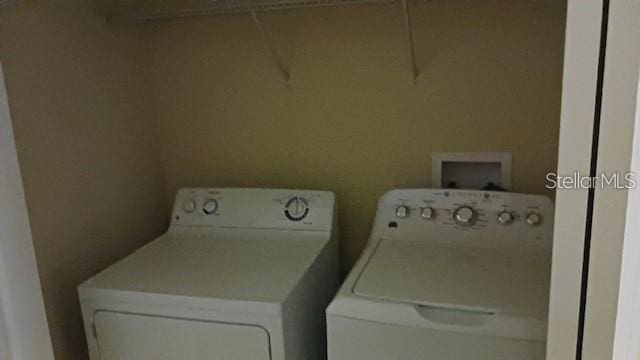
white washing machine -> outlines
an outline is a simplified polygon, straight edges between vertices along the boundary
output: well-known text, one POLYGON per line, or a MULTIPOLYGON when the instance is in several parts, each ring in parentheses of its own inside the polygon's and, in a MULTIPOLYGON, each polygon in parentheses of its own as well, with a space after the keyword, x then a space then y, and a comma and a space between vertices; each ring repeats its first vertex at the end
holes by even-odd
POLYGON ((328 332, 328 356, 331 360, 544 360, 545 352, 552 240, 553 205, 548 197, 510 193, 469 190, 410 189, 390 191, 381 198, 369 242, 364 252, 327 310, 328 332))
POLYGON ((91 360, 197 360, 210 359, 233 360, 294 360, 323 359, 326 353, 324 312, 339 285, 335 204, 334 194, 322 191, 247 189, 183 189, 178 192, 172 214, 172 221, 167 233, 78 286, 91 360))

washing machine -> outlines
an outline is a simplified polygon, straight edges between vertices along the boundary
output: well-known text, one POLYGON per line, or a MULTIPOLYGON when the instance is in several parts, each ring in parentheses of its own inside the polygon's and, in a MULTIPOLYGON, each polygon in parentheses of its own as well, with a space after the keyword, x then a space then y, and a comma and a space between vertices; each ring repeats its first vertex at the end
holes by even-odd
POLYGON ((233 360, 295 360, 323 359, 326 355, 326 333, 324 312, 339 285, 335 198, 331 192, 263 189, 219 189, 182 189, 177 193, 170 226, 165 234, 80 285, 79 294, 91 360, 197 360, 210 359, 233 360))
POLYGON ((553 205, 549 198, 543 196, 474 190, 403 189, 388 191, 380 200, 368 245, 327 310, 328 360, 544 360, 545 350, 552 241, 553 205))

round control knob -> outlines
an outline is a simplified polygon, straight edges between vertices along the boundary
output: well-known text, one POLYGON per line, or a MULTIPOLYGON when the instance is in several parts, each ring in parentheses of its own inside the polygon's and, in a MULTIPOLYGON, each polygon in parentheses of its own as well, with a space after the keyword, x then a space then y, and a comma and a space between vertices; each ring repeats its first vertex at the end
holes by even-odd
POLYGON ((189 198, 184 200, 182 208, 185 213, 191 213, 196 210, 197 205, 195 199, 191 198, 189 198))
POLYGON ((525 219, 525 220, 527 224, 532 226, 536 226, 540 224, 542 219, 540 215, 541 214, 539 214, 535 212, 531 212, 529 213, 528 213, 525 219))
POLYGON ((500 224, 504 225, 508 225, 512 223, 514 219, 514 217, 512 213, 508 211, 503 211, 499 213, 497 219, 500 224))
POLYGON ((463 206, 458 208, 454 212, 453 217, 455 222, 459 225, 464 226, 471 226, 475 223, 477 219, 477 215, 476 211, 472 208, 468 206, 463 206))
POLYGON ((285 216, 290 220, 295 221, 299 221, 305 218, 309 211, 308 203, 304 198, 300 197, 291 197, 285 205, 285 216))
POLYGON ((204 213, 208 215, 212 214, 216 212, 218 208, 218 201, 215 199, 207 199, 204 203, 202 209, 204 213))
POLYGON ((396 217, 401 218, 405 218, 409 216, 409 209, 407 206, 401 205, 396 208, 396 217))
POLYGON ((436 212, 434 208, 430 207, 426 207, 421 209, 420 216, 424 219, 426 219, 430 220, 435 219, 436 215, 436 212))

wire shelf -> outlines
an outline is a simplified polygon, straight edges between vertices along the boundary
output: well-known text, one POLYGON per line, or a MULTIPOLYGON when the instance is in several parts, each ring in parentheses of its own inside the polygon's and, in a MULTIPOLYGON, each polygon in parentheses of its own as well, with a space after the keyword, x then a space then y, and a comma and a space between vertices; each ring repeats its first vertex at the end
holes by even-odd
POLYGON ((252 11, 261 12, 310 7, 321 7, 343 5, 384 3, 394 2, 398 0, 250 0, 127 0, 94 0, 95 12, 111 19, 146 21, 198 16, 250 13, 252 11))

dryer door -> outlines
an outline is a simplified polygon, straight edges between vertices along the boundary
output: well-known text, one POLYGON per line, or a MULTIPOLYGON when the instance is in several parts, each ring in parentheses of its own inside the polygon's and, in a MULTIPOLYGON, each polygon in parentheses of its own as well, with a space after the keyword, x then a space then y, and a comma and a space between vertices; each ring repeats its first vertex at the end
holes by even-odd
POLYGON ((270 360, 269 337, 265 329, 256 326, 222 323, 203 320, 195 320, 105 311, 99 311, 94 316, 95 331, 101 360, 173 360, 177 359, 192 360, 214 359, 237 360, 270 360))

